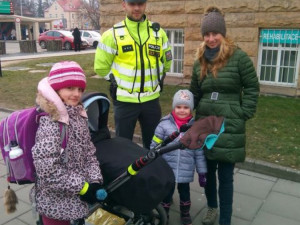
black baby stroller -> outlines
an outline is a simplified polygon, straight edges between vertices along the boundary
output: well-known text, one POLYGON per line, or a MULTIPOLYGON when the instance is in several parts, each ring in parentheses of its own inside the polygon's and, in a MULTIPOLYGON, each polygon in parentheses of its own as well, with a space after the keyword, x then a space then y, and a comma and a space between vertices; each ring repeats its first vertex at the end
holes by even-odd
MULTIPOLYGON (((129 140, 120 137, 110 138, 110 133, 107 126, 110 102, 105 94, 97 93, 88 93, 83 96, 82 101, 88 115, 88 121, 93 143, 94 143, 97 149, 96 154, 99 161, 104 179, 104 185, 108 193, 108 198, 103 202, 95 205, 90 209, 91 214, 99 207, 126 220, 125 224, 146 225, 165 225, 167 221, 167 217, 165 211, 159 203, 160 203, 169 192, 175 181, 173 172, 166 162, 162 158, 157 155, 149 154, 149 151, 143 148, 129 140), (138 171, 143 167, 142 171, 138 171)), ((175 146, 173 149, 179 148, 175 146)))
MULTIPOLYGON (((165 145, 173 140, 178 136, 179 132, 175 132, 154 149, 148 150, 143 148, 129 140, 120 137, 110 138, 110 133, 107 126, 110 103, 106 95, 99 93, 88 93, 83 96, 82 101, 88 115, 88 119, 92 140, 96 147, 96 155, 99 162, 104 179, 104 187, 108 193, 108 197, 105 201, 91 207, 90 212, 91 214, 100 207, 101 208, 124 219, 126 225, 166 225, 167 221, 167 217, 165 212, 160 203, 170 191, 175 182, 173 171, 166 162, 160 155, 179 148, 184 148, 180 142, 165 145)), ((205 145, 208 149, 208 146, 212 147, 219 134, 224 131, 224 125, 223 118, 219 118, 218 121, 221 119, 222 124, 217 124, 215 118, 204 119, 200 119, 201 129, 200 139, 205 140, 205 145)), ((189 129, 185 127, 180 127, 184 130, 189 129)))

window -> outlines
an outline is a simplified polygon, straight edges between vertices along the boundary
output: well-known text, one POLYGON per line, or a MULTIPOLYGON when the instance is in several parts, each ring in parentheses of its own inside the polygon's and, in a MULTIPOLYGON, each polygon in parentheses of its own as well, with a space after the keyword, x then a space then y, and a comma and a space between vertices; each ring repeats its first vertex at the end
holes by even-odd
POLYGON ((53 33, 54 38, 55 37, 60 37, 61 34, 59 32, 55 31, 53 33))
POLYGON ((170 71, 168 71, 176 76, 183 76, 183 71, 184 51, 184 34, 182 29, 166 29, 166 31, 169 41, 171 48, 173 59, 170 71))
POLYGON ((45 34, 48 36, 53 36, 53 31, 50 31, 45 34))
POLYGON ((49 18, 52 18, 52 14, 49 14, 49 18))
POLYGON ((260 33, 259 53, 258 62, 258 71, 260 83, 265 84, 270 84, 280 86, 290 86, 296 87, 297 85, 299 65, 300 51, 300 29, 263 29, 260 33))

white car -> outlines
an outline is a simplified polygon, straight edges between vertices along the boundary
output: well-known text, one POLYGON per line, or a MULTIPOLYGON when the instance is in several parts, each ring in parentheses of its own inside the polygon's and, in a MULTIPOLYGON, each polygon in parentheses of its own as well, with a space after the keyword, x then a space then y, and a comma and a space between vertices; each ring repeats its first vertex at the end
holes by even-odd
POLYGON ((101 37, 100 33, 96 32, 97 31, 85 30, 80 30, 82 40, 83 38, 88 41, 89 46, 94 46, 92 47, 96 48, 101 37))

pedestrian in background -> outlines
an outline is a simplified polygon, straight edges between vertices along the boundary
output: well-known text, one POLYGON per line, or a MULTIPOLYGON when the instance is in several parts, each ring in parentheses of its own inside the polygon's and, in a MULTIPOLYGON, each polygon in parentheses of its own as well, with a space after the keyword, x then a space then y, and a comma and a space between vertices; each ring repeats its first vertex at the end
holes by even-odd
POLYGON ((245 52, 235 45, 232 40, 227 37, 224 17, 222 11, 218 8, 214 6, 210 6, 205 11, 201 26, 201 32, 204 41, 200 44, 197 54, 197 59, 194 64, 190 90, 194 95, 196 114, 196 119, 206 117, 212 115, 225 117, 225 131, 219 138, 212 149, 204 152, 207 158, 207 183, 205 187, 205 193, 207 200, 208 210, 203 219, 203 224, 208 225, 213 225, 217 217, 218 207, 216 172, 217 170, 219 185, 218 189, 219 197, 220 214, 219 221, 219 225, 230 225, 231 223, 233 196, 233 175, 235 163, 244 161, 246 153, 245 150, 245 122, 253 116, 256 110, 257 101, 259 92, 259 85, 257 76, 252 62, 245 52))
POLYGON ((126 13, 126 18, 107 31, 103 33, 96 51, 94 65, 94 69, 97 74, 111 81, 110 93, 113 100, 116 135, 132 140, 137 120, 140 122, 144 147, 149 148, 156 127, 161 117, 161 108, 159 102, 159 98, 162 87, 163 76, 170 68, 172 60, 172 56, 167 36, 164 30, 160 28, 159 24, 155 24, 148 20, 145 14, 146 4, 146 0, 123 0, 122 4, 123 8, 126 13))
MULTIPOLYGON (((195 169, 198 171, 199 183, 201 187, 204 187, 206 183, 206 175, 207 169, 206 162, 203 150, 197 150, 195 151, 187 149, 179 149, 162 155, 174 172, 175 180, 179 194, 180 202, 180 207, 181 225, 192 225, 192 220, 190 214, 191 203, 190 194, 190 183, 193 182, 195 169)), ((184 89, 176 92, 173 98, 172 108, 173 108, 171 113, 161 119, 156 129, 151 145, 151 149, 160 144, 175 132, 180 132, 179 136, 173 141, 176 142, 185 134, 181 130, 181 126, 189 126, 193 124, 194 120, 192 115, 192 111, 194 108, 194 100, 193 94, 188 90, 184 89)), ((169 217, 169 211, 172 199, 175 189, 175 183, 173 188, 166 198, 162 201, 162 205, 166 211, 168 219, 169 217)))
POLYGON ((76 27, 72 33, 72 34, 74 38, 74 42, 75 52, 80 51, 81 43, 81 34, 78 28, 76 27))
POLYGON ((13 28, 12 27, 11 34, 11 40, 16 40, 16 30, 13 28))

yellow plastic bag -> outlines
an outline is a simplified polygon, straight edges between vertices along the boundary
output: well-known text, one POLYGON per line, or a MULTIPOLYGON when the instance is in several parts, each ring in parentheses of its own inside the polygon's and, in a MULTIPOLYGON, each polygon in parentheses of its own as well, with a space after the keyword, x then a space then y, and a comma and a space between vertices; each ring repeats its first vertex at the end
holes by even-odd
POLYGON ((124 219, 117 216, 106 211, 101 208, 99 208, 86 219, 87 222, 92 225, 123 225, 127 222, 124 219))

